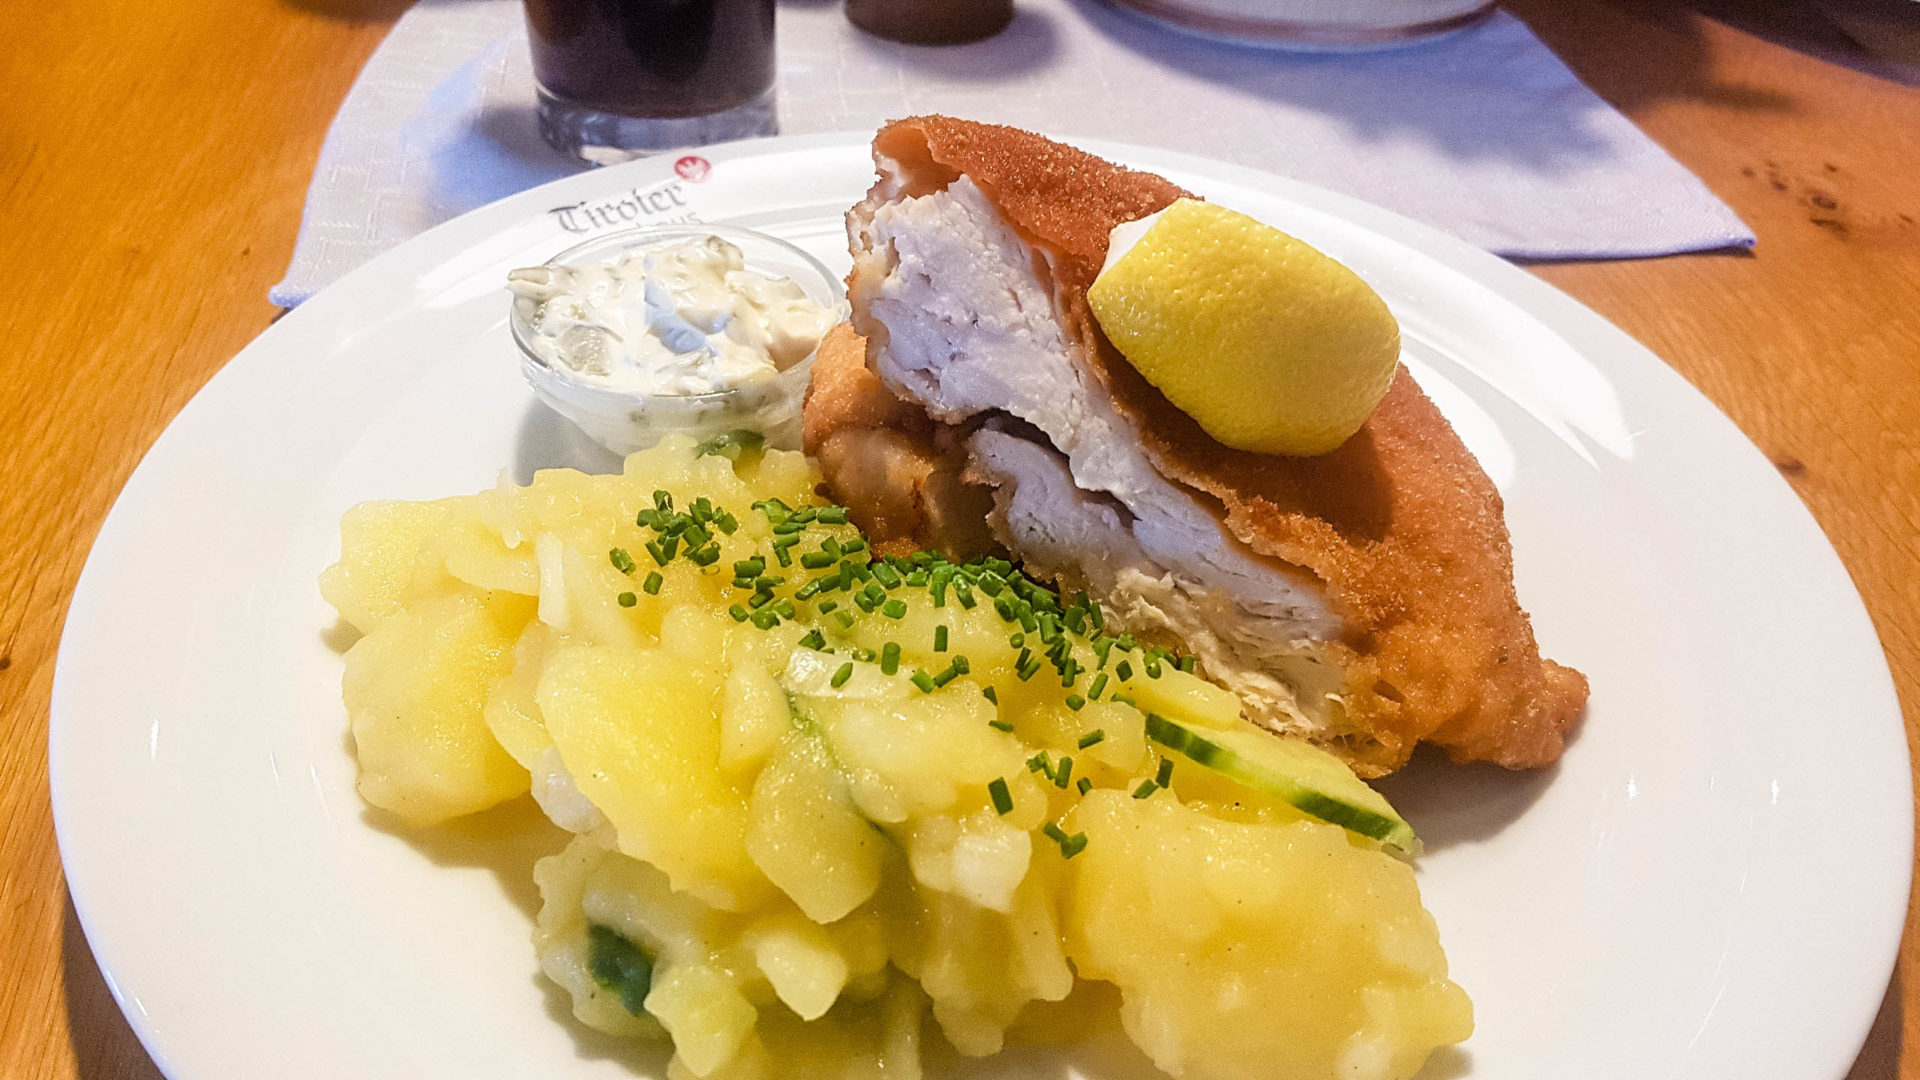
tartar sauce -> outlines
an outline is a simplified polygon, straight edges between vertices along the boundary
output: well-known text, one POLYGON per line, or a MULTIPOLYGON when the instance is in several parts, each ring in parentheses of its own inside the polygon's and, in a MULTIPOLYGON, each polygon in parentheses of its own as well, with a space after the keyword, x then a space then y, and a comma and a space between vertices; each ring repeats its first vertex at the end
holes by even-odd
POLYGON ((549 265, 511 271, 508 283, 529 333, 526 345, 552 368, 599 387, 648 395, 683 396, 723 393, 767 379, 806 358, 839 317, 836 311, 811 299, 796 281, 745 269, 741 249, 719 236, 704 236, 622 254, 618 259, 582 266, 549 265))

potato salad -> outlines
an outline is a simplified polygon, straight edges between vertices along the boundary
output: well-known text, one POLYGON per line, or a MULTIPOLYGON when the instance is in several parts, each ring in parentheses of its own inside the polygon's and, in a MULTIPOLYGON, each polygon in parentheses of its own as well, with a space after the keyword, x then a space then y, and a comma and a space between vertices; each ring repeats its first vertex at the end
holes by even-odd
POLYGON ((1329 754, 1257 730, 1190 659, 1123 632, 1098 606, 1038 584, 1003 559, 876 558, 843 509, 822 503, 812 465, 743 434, 700 444, 671 438, 604 477, 557 469, 469 497, 358 505, 343 519, 341 559, 321 579, 324 596, 361 635, 345 656, 344 695, 366 801, 421 829, 528 794, 571 838, 534 871, 543 901, 532 935, 539 969, 569 993, 579 1022, 613 1035, 672 1041, 671 1077, 750 1080, 918 1077, 924 1050, 984 1057, 1028 1036, 1036 1016, 1106 1010, 1160 1070, 1201 1080, 1411 1077, 1435 1048, 1471 1033, 1471 1005, 1453 982, 1408 861, 1418 843, 1395 811, 1329 754))

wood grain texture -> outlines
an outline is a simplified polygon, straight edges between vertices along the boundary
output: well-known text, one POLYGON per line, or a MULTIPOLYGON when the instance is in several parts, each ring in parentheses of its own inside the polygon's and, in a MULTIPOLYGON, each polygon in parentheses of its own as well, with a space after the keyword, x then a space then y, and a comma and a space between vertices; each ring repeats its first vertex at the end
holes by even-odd
MULTIPOLYGON (((0 638, 0 1077, 147 1080, 160 1075, 135 1042, 87 952, 60 875, 46 792, 45 733, 55 645, 83 556, 120 486, 167 421, 205 380, 277 315, 264 296, 286 264, 314 161, 335 107, 402 0, 44 0, 9 15, 0 52, 0 369, 0 638)), ((1728 201, 1760 234, 1758 252, 1534 268, 1647 343, 1725 410, 1792 481, 1851 569, 1886 645, 1910 725, 1920 710, 1920 364, 1920 90, 1878 80, 1659 0, 1512 0, 1511 5, 1584 77, 1728 201)), ((1896 984, 1854 1077, 1919 1079, 1920 1001, 1906 1001, 1896 984)), ((1721 11, 1742 25, 1805 21, 1789 5, 1757 2, 1721 11)), ((1920 947, 1910 929, 1901 969, 1920 973, 1920 947)))

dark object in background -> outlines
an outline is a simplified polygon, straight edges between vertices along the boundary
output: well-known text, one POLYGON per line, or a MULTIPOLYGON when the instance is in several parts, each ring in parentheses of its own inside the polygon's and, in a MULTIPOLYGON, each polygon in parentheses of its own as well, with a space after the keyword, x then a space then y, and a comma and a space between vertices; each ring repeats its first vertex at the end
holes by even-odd
POLYGON ((1005 28, 1013 14, 1012 0, 847 0, 847 16, 853 24, 877 36, 906 43, 935 45, 964 43, 986 38, 1005 28))
POLYGON ((774 133, 774 0, 525 0, 542 133, 559 150, 602 165, 657 150, 774 133))

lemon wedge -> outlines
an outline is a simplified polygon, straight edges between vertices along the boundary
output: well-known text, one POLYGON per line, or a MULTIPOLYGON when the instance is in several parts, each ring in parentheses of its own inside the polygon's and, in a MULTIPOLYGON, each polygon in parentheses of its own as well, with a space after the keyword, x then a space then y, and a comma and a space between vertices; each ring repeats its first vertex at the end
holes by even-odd
POLYGON ((1229 447, 1266 454, 1313 456, 1333 451, 1358 431, 1385 394, 1397 368, 1400 329, 1384 301, 1355 272, 1306 243, 1240 213, 1197 200, 1181 199, 1150 219, 1123 224, 1113 231, 1107 264, 1087 293, 1090 307, 1106 335, 1135 369, 1214 438, 1229 447))

